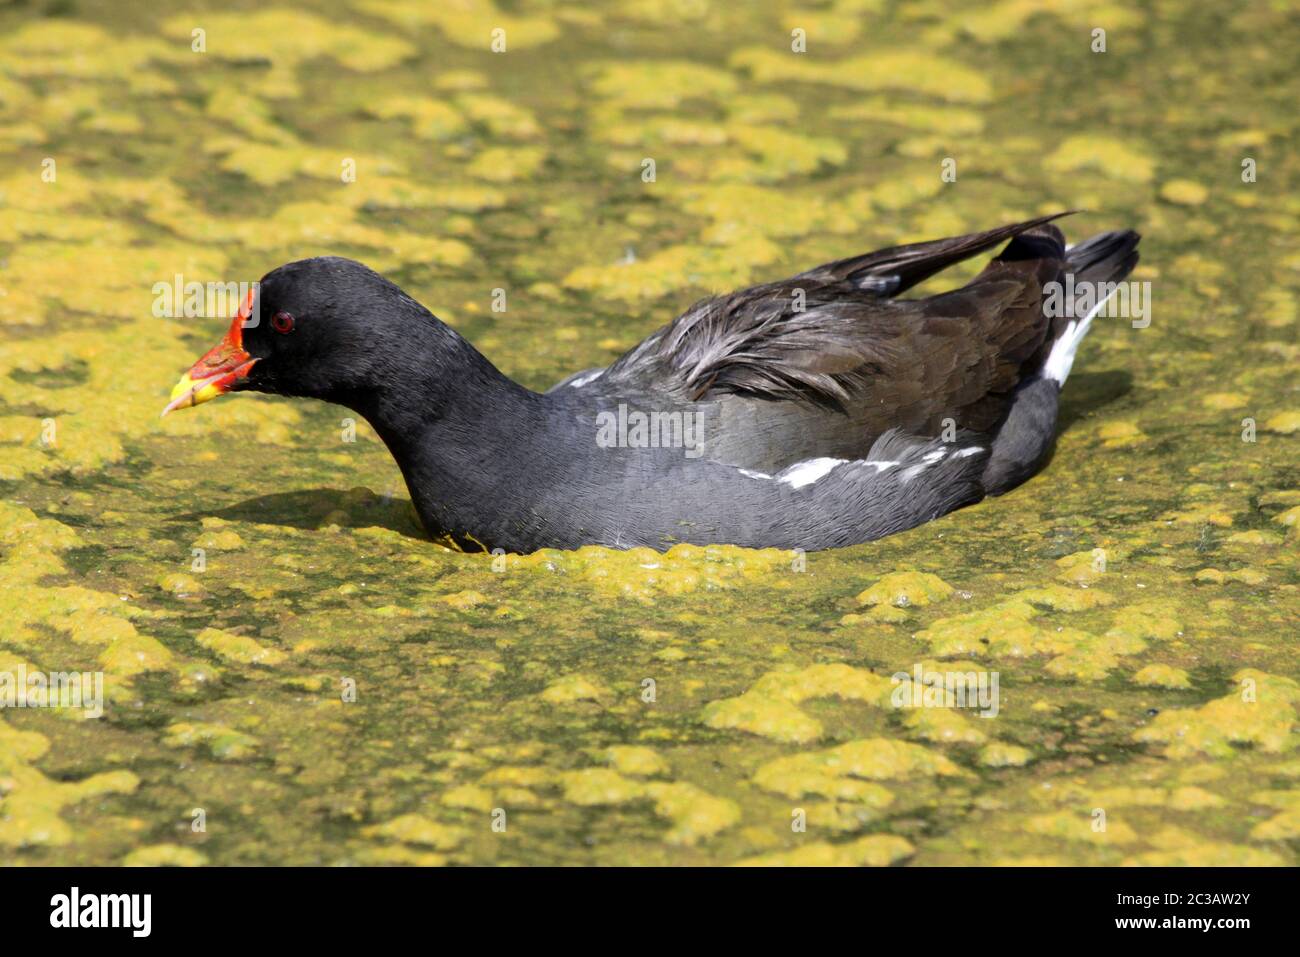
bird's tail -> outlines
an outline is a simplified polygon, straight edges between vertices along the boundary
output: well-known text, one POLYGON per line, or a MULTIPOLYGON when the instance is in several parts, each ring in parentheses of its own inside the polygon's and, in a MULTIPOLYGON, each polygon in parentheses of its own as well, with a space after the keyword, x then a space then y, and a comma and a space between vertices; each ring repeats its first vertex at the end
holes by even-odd
POLYGON ((987 495, 999 495, 1015 487, 1035 473, 1050 452, 1055 431, 1061 387, 1070 372, 1076 353, 1093 321, 1137 263, 1138 234, 1131 231, 1106 232, 1068 249, 1056 227, 1045 224, 1032 235, 1017 236, 1000 258, 1005 260, 1028 259, 1060 264, 1053 290, 1045 290, 1043 308, 1050 313, 1050 346, 1040 371, 1021 382, 1006 416, 993 441, 981 482, 987 495), (1052 296, 1061 310, 1053 310, 1052 296))
POLYGON ((1139 258, 1137 248, 1141 235, 1131 230, 1103 232, 1065 250, 1065 266, 1061 275, 1062 290, 1057 294, 1059 305, 1071 307, 1063 313, 1069 317, 1060 328, 1042 368, 1042 377, 1063 385, 1071 370, 1075 356, 1094 319, 1106 305, 1118 289, 1118 284, 1131 273, 1139 258), (1064 296, 1073 295, 1073 302, 1064 302, 1064 296))

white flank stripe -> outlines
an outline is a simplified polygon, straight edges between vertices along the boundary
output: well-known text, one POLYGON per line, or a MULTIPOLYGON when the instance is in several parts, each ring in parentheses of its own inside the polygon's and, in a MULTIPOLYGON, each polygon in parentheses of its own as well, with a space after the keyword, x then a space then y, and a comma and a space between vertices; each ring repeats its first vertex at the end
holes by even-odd
POLYGON ((831 458, 817 458, 793 464, 777 475, 777 480, 789 485, 793 488, 799 488, 817 481, 822 478, 839 465, 843 464, 847 460, 831 458))

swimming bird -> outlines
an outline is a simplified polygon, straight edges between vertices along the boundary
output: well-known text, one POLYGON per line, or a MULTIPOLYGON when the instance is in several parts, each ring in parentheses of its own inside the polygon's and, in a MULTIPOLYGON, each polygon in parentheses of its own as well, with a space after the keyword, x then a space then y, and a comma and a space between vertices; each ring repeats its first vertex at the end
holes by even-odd
POLYGON ((291 262, 267 274, 248 297, 223 339, 180 380, 164 413, 239 390, 320 399, 348 407, 366 418, 395 458, 427 533, 467 548, 523 552, 588 545, 665 549, 679 542, 813 550, 856 544, 910 528, 1017 486, 1043 467, 1054 442, 1059 394, 1106 290, 1125 278, 1137 263, 1137 232, 1105 232, 1069 248, 1054 221, 1061 213, 961 236, 889 248, 828 263, 788 278, 701 300, 607 367, 580 371, 541 394, 512 381, 456 332, 390 281, 356 261, 330 256, 291 262), (926 298, 901 295, 951 265, 1006 242, 1005 248, 966 286, 926 298), (1061 303, 1061 287, 1077 298, 1061 303))

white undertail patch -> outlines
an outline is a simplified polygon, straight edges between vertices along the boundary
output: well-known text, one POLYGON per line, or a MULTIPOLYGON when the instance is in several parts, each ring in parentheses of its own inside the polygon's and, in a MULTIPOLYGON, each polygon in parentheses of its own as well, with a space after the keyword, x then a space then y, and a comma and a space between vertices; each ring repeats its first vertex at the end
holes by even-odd
POLYGON ((1055 343, 1042 369, 1042 376, 1063 385, 1070 373, 1078 349, 1088 331, 1093 320, 1120 288, 1115 284, 1110 293, 1093 307, 1081 320, 1071 320, 1062 335, 1055 343))

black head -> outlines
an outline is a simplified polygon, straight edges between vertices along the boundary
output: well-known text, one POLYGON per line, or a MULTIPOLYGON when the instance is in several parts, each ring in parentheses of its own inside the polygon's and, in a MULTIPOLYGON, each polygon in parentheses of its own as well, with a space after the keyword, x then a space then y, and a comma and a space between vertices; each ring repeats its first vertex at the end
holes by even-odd
POLYGON ((253 311, 243 327, 242 343, 250 358, 256 360, 240 388, 276 394, 340 401, 375 384, 422 326, 437 320, 385 278, 356 261, 337 257, 320 257, 288 263, 267 274, 258 284, 253 311))
POLYGON ((234 320, 224 339, 194 365, 173 391, 167 411, 177 407, 195 405, 230 391, 250 390, 282 395, 317 398, 344 404, 364 412, 366 403, 386 386, 402 381, 408 390, 425 386, 410 380, 448 365, 460 339, 401 289, 361 263, 338 257, 319 257, 289 263, 266 274, 234 320))

